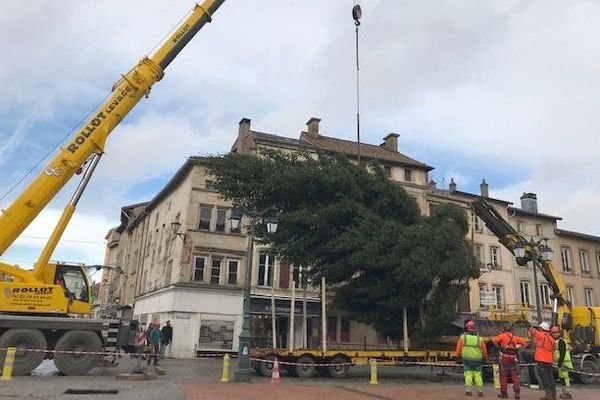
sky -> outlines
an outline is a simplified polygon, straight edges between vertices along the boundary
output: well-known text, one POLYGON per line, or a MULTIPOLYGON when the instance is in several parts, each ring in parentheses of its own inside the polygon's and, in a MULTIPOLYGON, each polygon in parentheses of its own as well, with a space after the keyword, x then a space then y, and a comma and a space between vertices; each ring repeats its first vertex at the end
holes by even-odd
MULTIPOLYGON (((389 132, 399 133, 400 152, 435 167, 430 176, 445 188, 453 177, 461 190, 477 193, 482 177, 490 184, 490 195, 518 204, 522 192, 537 192, 540 212, 564 217, 559 228, 600 235, 600 211, 592 205, 600 204, 598 142, 600 99, 600 53, 596 50, 600 39, 600 2, 591 0, 435 0, 362 0, 363 18, 360 28, 361 140, 378 145, 389 132)), ((321 118, 320 132, 326 136, 355 139, 356 97, 355 27, 350 14, 354 0, 228 0, 167 69, 164 79, 155 85, 149 99, 143 99, 109 137, 105 154, 53 259, 102 265, 107 230, 119 224, 121 206, 151 199, 190 155, 227 153, 236 137, 240 118, 251 118, 252 129, 297 138, 310 117, 321 118)), ((109 93, 113 82, 153 49, 195 4, 188 0, 37 0, 35 5, 17 0, 0 2, 0 129, 0 207, 5 208, 45 164, 54 147, 64 142, 109 93), (33 172, 10 193, 10 189, 33 168, 33 172)), ((70 183, 0 259, 29 268, 33 264, 75 187, 70 183)))

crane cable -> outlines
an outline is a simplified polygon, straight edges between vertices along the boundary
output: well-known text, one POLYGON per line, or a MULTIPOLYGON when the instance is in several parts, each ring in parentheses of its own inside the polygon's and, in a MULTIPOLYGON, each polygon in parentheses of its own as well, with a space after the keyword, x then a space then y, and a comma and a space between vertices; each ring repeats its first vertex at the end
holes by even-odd
POLYGON ((360 144, 360 82, 359 53, 359 27, 361 23, 360 20, 362 16, 362 10, 358 0, 353 7, 352 11, 352 15, 354 22, 355 26, 356 40, 356 83, 357 105, 356 123, 357 135, 357 158, 359 167, 361 163, 360 144))

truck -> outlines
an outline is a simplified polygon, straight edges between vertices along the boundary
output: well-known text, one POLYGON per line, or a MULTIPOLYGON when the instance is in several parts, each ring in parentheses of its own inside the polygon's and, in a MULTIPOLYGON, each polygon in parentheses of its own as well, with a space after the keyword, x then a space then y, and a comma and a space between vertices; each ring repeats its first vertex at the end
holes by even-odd
MULTIPOLYGON (((83 172, 80 182, 31 270, 0 261, 0 342, 0 367, 4 363, 6 348, 17 347, 13 370, 14 375, 27 375, 46 358, 52 358, 60 371, 68 375, 84 374, 99 364, 101 352, 108 344, 101 331, 106 330, 106 321, 87 318, 93 306, 93 297, 90 278, 85 265, 77 263, 54 262, 50 260, 103 153, 108 136, 144 96, 148 98, 152 86, 163 78, 165 70, 184 47, 206 23, 211 22, 213 15, 225 0, 207 0, 197 4, 164 40, 151 55, 143 58, 128 72, 122 75, 112 87, 110 95, 90 116, 47 165, 0 215, 0 255, 4 254, 26 228, 74 175, 83 172)), ((126 320, 118 322, 119 346, 132 347, 136 327, 126 320)))
POLYGON ((480 197, 472 203, 473 211, 485 224, 490 231, 497 237, 499 242, 515 256, 518 265, 523 266, 530 262, 539 270, 553 292, 551 296, 552 303, 551 326, 557 326, 563 331, 563 335, 572 347, 572 356, 575 370, 581 373, 575 376, 584 383, 595 383, 599 381, 600 367, 600 332, 598 328, 600 321, 600 307, 591 307, 575 306, 568 300, 566 287, 560 275, 552 263, 552 251, 547 244, 547 238, 537 241, 526 239, 516 230, 483 198, 480 197))

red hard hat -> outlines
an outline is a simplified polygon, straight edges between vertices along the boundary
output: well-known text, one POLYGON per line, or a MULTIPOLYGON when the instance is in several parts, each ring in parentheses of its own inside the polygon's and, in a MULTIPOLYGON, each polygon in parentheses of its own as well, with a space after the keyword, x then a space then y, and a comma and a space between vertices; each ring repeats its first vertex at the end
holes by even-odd
POLYGON ((555 326, 552 326, 550 330, 550 333, 553 334, 560 333, 560 331, 559 327, 555 326))
POLYGON ((475 323, 472 321, 468 321, 465 326, 467 331, 475 331, 475 323))

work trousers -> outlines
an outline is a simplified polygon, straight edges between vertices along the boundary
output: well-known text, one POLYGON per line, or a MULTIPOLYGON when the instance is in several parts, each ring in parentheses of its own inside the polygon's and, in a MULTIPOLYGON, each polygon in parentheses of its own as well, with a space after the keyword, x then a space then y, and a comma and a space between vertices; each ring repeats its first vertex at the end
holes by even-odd
POLYGON ((558 369, 558 374, 559 378, 561 381, 562 385, 561 390, 563 394, 570 394, 570 390, 571 384, 570 386, 569 368, 568 368, 564 366, 559 368, 558 369))
POLYGON ((515 393, 520 393, 520 379, 518 365, 515 361, 510 361, 506 362, 500 362, 500 369, 499 373, 501 393, 506 394, 508 385, 508 378, 510 374, 513 385, 513 389, 515 393))
POLYGON ((537 364, 540 377, 542 381, 544 388, 546 397, 550 399, 556 399, 556 387, 553 374, 553 368, 552 364, 539 362, 537 364))
POLYGON ((465 393, 472 393, 473 382, 476 387, 478 392, 483 392, 483 381, 482 376, 481 367, 477 369, 472 369, 464 367, 464 369, 465 393))

